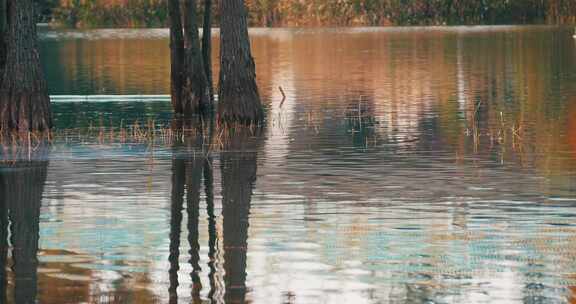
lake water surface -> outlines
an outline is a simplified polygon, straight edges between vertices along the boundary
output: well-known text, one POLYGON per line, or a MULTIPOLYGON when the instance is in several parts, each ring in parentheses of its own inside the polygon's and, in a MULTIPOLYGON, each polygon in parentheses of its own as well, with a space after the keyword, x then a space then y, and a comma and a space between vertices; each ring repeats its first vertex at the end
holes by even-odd
POLYGON ((89 31, 41 30, 40 50, 52 96, 57 135, 49 146, 41 144, 24 154, 2 145, 0 172, 0 298, 1 303, 129 303, 576 303, 576 42, 569 27, 440 27, 436 28, 253 29, 251 34, 259 87, 267 109, 268 123, 263 130, 238 134, 212 147, 203 136, 188 136, 180 140, 147 139, 109 135, 113 131, 152 123, 161 128, 170 122, 168 30, 99 30, 89 31), (284 102, 279 87, 287 93, 284 102))

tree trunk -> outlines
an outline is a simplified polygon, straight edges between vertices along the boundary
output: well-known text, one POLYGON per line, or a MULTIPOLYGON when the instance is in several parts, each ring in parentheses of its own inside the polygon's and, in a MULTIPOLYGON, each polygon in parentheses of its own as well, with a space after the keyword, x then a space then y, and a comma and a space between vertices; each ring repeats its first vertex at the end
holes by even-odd
POLYGON ((209 88, 209 92, 211 101, 213 101, 214 96, 213 81, 212 71, 211 64, 212 61, 211 56, 211 28, 212 22, 211 20, 212 4, 211 0, 205 0, 204 5, 203 35, 202 38, 202 51, 204 66, 205 73, 207 80, 209 88))
POLYGON ((171 100, 173 109, 176 114, 183 114, 182 97, 182 91, 185 66, 184 53, 184 47, 179 0, 169 0, 168 4, 170 23, 170 38, 171 60, 171 100))
POLYGON ((220 52, 221 58, 218 113, 220 122, 231 122, 254 123, 263 120, 263 111, 256 82, 255 65, 251 53, 247 25, 247 11, 243 0, 227 0, 221 2, 221 23, 220 30, 221 48, 220 52))
POLYGON ((2 81, 1 77, 4 73, 5 64, 6 56, 6 44, 7 22, 7 0, 0 0, 0 85, 2 81))
POLYGON ((170 28, 171 46, 171 73, 172 83, 171 88, 173 109, 175 113, 179 115, 190 116, 197 114, 207 114, 211 108, 211 102, 209 94, 209 87, 204 69, 204 65, 200 45, 200 41, 197 24, 197 9, 195 0, 185 0, 182 6, 178 0, 169 0, 169 12, 171 24, 170 28))
POLYGON ((33 0, 7 0, 6 61, 2 76, 2 82, 0 86, 0 117, 1 129, 8 130, 28 131, 33 130, 46 130, 52 127, 50 108, 50 101, 45 80, 41 68, 37 45, 36 18, 33 0))
MULTIPOLYGON (((205 73, 202 53, 200 45, 199 30, 197 24, 197 7, 196 0, 185 0, 184 12, 185 49, 187 58, 188 66, 186 73, 187 82, 184 86, 189 90, 190 102, 189 100, 190 113, 208 113, 211 103, 207 78, 205 73)), ((185 108, 186 115, 188 113, 185 108)))

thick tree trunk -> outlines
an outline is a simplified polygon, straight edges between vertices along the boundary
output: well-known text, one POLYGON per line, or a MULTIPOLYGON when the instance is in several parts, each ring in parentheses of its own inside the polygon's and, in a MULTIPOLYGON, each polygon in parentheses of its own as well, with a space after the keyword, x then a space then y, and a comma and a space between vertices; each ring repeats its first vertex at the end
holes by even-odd
MULTIPOLYGON (((13 267, 15 287, 14 296, 14 303, 36 303, 37 291, 37 281, 39 229, 39 220, 42 195, 47 175, 48 161, 40 160, 38 161, 18 161, 9 167, 0 168, 0 182, 2 207, 2 237, 5 237, 5 212, 7 207, 11 226, 10 240, 13 247, 13 267)), ((5 262, 5 240, 3 239, 1 257, 5 262)))
POLYGON ((173 108, 176 114, 187 116, 191 116, 197 114, 205 114, 209 112, 211 108, 211 100, 209 94, 209 88, 204 69, 204 65, 200 45, 200 41, 197 24, 197 9, 195 0, 185 0, 182 6, 178 0, 169 0, 169 12, 171 24, 170 30, 171 44, 171 63, 172 83, 171 88, 173 108))
POLYGON ((211 31, 212 23, 211 19, 212 7, 212 0, 205 0, 204 5, 203 35, 202 38, 202 51, 204 67, 206 77, 208 82, 210 98, 212 102, 214 97, 213 80, 211 62, 212 62, 211 49, 211 37, 212 39, 211 31))
POLYGON ((227 0, 221 2, 221 23, 220 30, 221 48, 220 52, 221 60, 219 87, 219 97, 218 110, 219 120, 223 122, 236 122, 249 123, 258 122, 263 119, 263 111, 256 82, 255 65, 251 53, 247 25, 247 11, 243 0, 227 0))
POLYGON ((45 130, 51 128, 52 124, 50 109, 50 101, 44 77, 41 68, 37 45, 36 18, 33 0, 7 0, 7 4, 6 61, 2 76, 2 82, 0 86, 0 121, 2 130, 16 130, 20 131, 45 130))

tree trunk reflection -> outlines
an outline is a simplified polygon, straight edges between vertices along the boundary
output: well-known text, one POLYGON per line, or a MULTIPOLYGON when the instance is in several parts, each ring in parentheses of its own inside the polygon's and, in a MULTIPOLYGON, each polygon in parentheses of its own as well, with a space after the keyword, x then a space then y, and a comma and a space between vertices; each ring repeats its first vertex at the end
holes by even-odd
POLYGON ((170 303, 178 303, 177 294, 178 281, 180 237, 182 217, 182 208, 184 192, 184 184, 185 168, 183 159, 174 158, 172 161, 172 180, 171 203, 170 237, 170 242, 169 251, 170 249, 169 260, 170 265, 169 274, 169 279, 170 285, 169 287, 170 303))
POLYGON ((203 170, 204 162, 204 154, 191 152, 192 148, 197 147, 201 148, 203 145, 203 137, 200 135, 186 142, 188 150, 185 166, 186 170, 187 207, 188 223, 188 240, 190 248, 190 263, 192 267, 191 279, 193 283, 192 290, 192 298, 195 303, 200 303, 200 291, 202 287, 199 275, 201 269, 199 263, 200 259, 199 252, 200 247, 198 242, 199 236, 199 222, 200 194, 203 170))
MULTIPOLYGON (((172 172, 171 215, 169 270, 170 284, 169 290, 171 303, 178 303, 178 280, 181 228, 183 217, 182 212, 186 201, 188 240, 190 247, 190 256, 192 288, 191 300, 195 303, 201 302, 200 292, 202 288, 200 276, 201 269, 200 264, 199 224, 202 184, 204 180, 204 186, 208 219, 208 261, 210 289, 208 293, 208 299, 213 302, 221 302, 219 289, 222 285, 218 283, 218 245, 217 218, 215 214, 213 159, 205 148, 205 138, 201 132, 184 135, 184 143, 173 145, 172 172)), ((226 303, 244 303, 246 298, 246 264, 250 205, 253 187, 256 180, 258 136, 249 130, 236 131, 225 143, 221 155, 223 233, 224 263, 224 299, 226 303)))
POLYGON ((6 290, 7 286, 6 260, 8 251, 8 243, 7 239, 8 235, 8 210, 6 194, 9 193, 4 184, 4 171, 0 171, 0 239, 0 303, 7 303, 7 294, 6 290))
MULTIPOLYGON (((188 219, 187 223, 190 260, 189 261, 192 267, 191 278, 192 284, 192 303, 201 303, 200 293, 202 286, 199 274, 201 270, 199 251, 200 247, 199 240, 199 228, 200 194, 202 186, 202 176, 206 173, 207 157, 203 154, 204 138, 201 131, 197 133, 185 135, 184 144, 176 144, 173 149, 172 172, 171 213, 170 246, 169 260, 170 264, 169 276, 170 284, 169 290, 170 298, 170 303, 178 303, 177 288, 179 284, 178 279, 180 248, 180 242, 183 204, 185 199, 188 219)), ((208 196, 208 191, 212 191, 212 178, 205 177, 207 197, 213 197, 212 193, 208 196)))
POLYGON ((246 296, 246 276, 249 217, 253 186, 256 181, 257 165, 257 144, 249 130, 236 131, 230 139, 221 155, 223 232, 225 281, 225 297, 226 303, 244 303, 246 296))
MULTIPOLYGON (((37 291, 37 280, 39 233, 39 220, 42 197, 48 169, 47 152, 47 146, 41 146, 28 158, 40 160, 22 161, 20 155, 13 155, 11 160, 0 166, 0 261, 0 298, 0 302, 4 303, 8 302, 6 289, 7 285, 6 269, 8 245, 7 241, 8 227, 10 227, 10 237, 13 253, 12 252, 13 261, 12 270, 14 274, 15 289, 14 294, 14 303, 36 303, 37 291), (9 220, 11 224, 7 225, 9 220)), ((7 155, 2 155, 5 162, 7 155)))
POLYGON ((208 256, 209 259, 208 266, 210 270, 209 274, 210 290, 208 295, 209 301, 215 302, 215 296, 217 288, 216 277, 217 271, 216 262, 218 251, 218 240, 216 218, 214 211, 214 191, 213 186, 214 182, 213 171, 213 160, 210 155, 205 159, 204 168, 204 177, 206 201, 207 206, 209 239, 208 243, 209 247, 208 256))

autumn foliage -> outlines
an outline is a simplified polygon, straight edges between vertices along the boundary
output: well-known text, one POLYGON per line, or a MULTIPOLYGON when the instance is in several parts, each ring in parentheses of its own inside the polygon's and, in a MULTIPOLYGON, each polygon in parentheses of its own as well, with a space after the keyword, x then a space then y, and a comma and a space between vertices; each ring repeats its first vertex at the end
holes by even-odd
MULTIPOLYGON (((471 0, 415 0, 411 1, 397 0, 309 0, 305 1, 283 0, 245 0, 249 10, 249 23, 253 26, 367 26, 390 25, 442 25, 465 24, 543 24, 576 23, 576 0, 487 0, 483 1, 471 0)), ((158 0, 61 0, 52 10, 52 20, 59 23, 81 27, 115 26, 134 27, 153 27, 166 26, 168 18, 166 1, 158 0)), ((214 5, 214 24, 219 24, 218 1, 214 5)))

